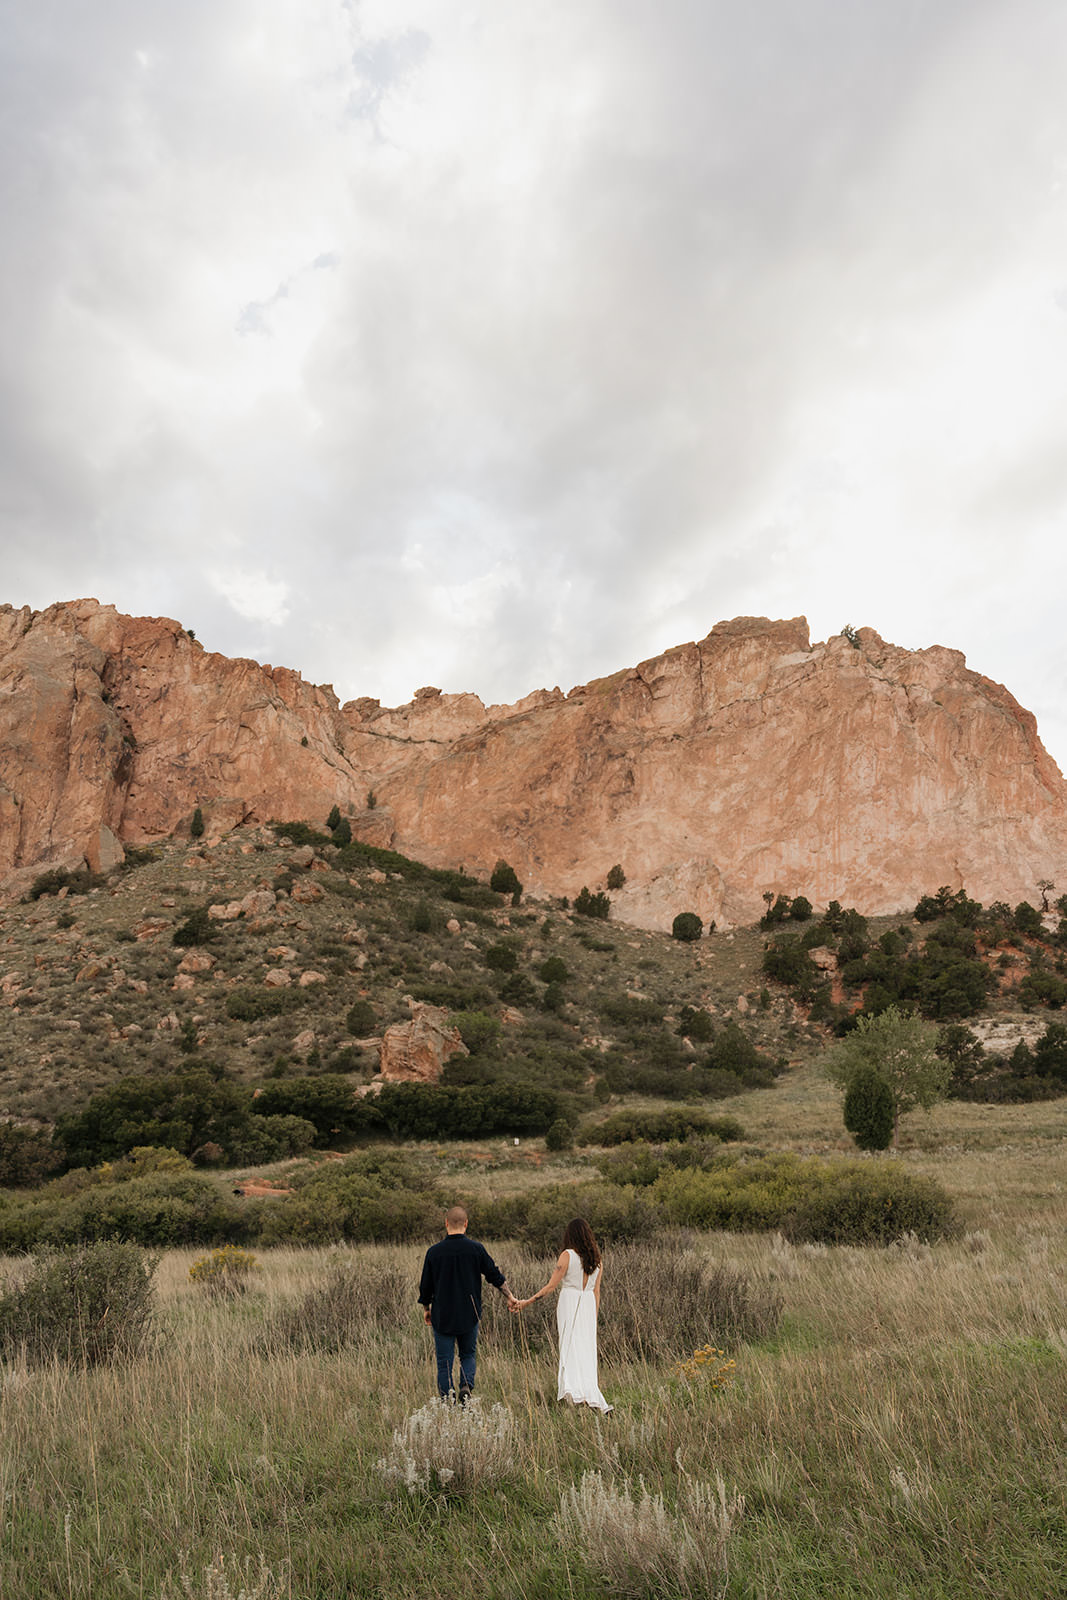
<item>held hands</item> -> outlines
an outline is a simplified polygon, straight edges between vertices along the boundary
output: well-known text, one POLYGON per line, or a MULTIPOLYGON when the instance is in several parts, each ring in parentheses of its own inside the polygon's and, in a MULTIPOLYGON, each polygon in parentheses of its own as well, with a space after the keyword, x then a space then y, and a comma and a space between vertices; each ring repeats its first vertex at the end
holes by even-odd
POLYGON ((521 1300, 513 1297, 510 1303, 509 1309, 516 1313, 521 1311, 533 1302, 533 1297, 521 1300))

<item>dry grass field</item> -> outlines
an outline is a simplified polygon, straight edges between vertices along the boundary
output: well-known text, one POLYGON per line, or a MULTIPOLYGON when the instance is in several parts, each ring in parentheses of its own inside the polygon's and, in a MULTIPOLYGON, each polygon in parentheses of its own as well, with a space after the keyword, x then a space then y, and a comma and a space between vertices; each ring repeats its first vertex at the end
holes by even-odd
MULTIPOLYGON (((419 1247, 261 1252, 245 1293, 215 1298, 188 1277, 196 1252, 167 1252, 157 1269, 159 1341, 143 1360, 96 1370, 7 1367, 0 1392, 0 1594, 7 1600, 62 1596, 117 1600, 387 1597, 391 1599, 721 1594, 737 1599, 1052 1600, 1067 1594, 1067 1302, 1063 1137, 1067 1109, 1062 1101, 1010 1108, 948 1104, 906 1121, 896 1161, 941 1180, 957 1200, 963 1228, 953 1241, 925 1246, 908 1237, 886 1250, 791 1245, 775 1235, 668 1235, 605 1264, 601 1384, 616 1408, 606 1419, 557 1407, 549 1319, 516 1325, 490 1293, 480 1347, 479 1414, 431 1417, 419 1449, 393 1440, 433 1395, 430 1341, 414 1302, 419 1247), (679 1376, 672 1369, 699 1345, 672 1289, 696 1263, 734 1269, 755 1294, 782 1300, 776 1327, 747 1341, 705 1332, 724 1360, 679 1376), (366 1285, 365 1316, 346 1349, 318 1350, 270 1342, 271 1320, 337 1271, 345 1261, 366 1285), (455 1445, 448 1428, 460 1426, 465 1476, 443 1483, 433 1470, 455 1445), (622 1347, 611 1331, 625 1301, 633 1330, 622 1347), (732 1381, 718 1387, 713 1374, 730 1358, 732 1381)), ((812 1066, 730 1103, 758 1145, 819 1153, 845 1147, 836 1095, 812 1066)), ((451 1158, 467 1193, 476 1179, 495 1194, 566 1177, 582 1165, 578 1155, 488 1163, 458 1149, 451 1158)), ((488 1240, 519 1290, 536 1288, 548 1268, 505 1241, 488 1240)))

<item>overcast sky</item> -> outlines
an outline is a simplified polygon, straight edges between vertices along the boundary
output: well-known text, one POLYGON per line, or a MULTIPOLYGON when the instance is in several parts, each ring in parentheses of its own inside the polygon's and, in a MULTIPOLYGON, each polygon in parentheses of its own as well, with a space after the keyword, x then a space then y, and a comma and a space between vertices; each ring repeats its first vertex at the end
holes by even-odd
POLYGON ((814 639, 867 623, 898 645, 950 644, 1034 711, 1047 746, 1067 766, 1067 92, 1067 5, 1055 0, 483 0, 0 0, 0 600, 37 607, 89 594, 133 613, 177 616, 209 648, 297 667, 310 679, 397 705, 425 683, 499 700, 617 670, 737 615, 808 616, 814 639))

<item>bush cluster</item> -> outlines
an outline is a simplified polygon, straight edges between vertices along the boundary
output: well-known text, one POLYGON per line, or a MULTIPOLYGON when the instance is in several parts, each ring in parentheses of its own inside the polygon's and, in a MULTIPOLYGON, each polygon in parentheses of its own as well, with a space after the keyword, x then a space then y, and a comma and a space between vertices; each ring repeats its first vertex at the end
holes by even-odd
POLYGON ((727 1116, 714 1116, 701 1110, 672 1109, 664 1111, 623 1110, 583 1130, 580 1141, 584 1145, 612 1146, 639 1140, 658 1142, 690 1140, 695 1137, 732 1141, 743 1140, 744 1132, 737 1119, 727 1116))
POLYGON ((109 1240, 68 1249, 39 1251, 17 1271, 15 1280, 0 1296, 0 1359, 10 1361, 20 1357, 33 1366, 56 1360, 78 1366, 97 1366, 132 1359, 143 1353, 153 1333, 155 1258, 147 1258, 135 1244, 109 1240))
POLYGON ((324 1279, 291 1304, 273 1312, 258 1341, 267 1355, 285 1351, 333 1353, 360 1343, 366 1336, 402 1328, 414 1313, 415 1301, 410 1275, 389 1264, 363 1260, 357 1263, 341 1252, 324 1279))
POLYGON ((123 1157, 134 1148, 146 1146, 166 1147, 190 1158, 205 1145, 217 1145, 231 1163, 276 1160, 308 1149, 316 1131, 305 1121, 294 1120, 287 1105, 280 1117, 271 1116, 264 1102, 254 1100, 249 1089, 205 1067, 159 1078, 136 1076, 125 1078, 92 1096, 82 1111, 57 1119, 56 1136, 66 1153, 68 1167, 91 1167, 123 1157))
POLYGON ((1067 1025, 1053 1022, 1031 1049, 1021 1040, 1008 1057, 987 1054, 974 1034, 964 1025, 953 1023, 940 1031, 937 1053, 952 1065, 948 1094, 953 1098, 974 1102, 1017 1103, 1057 1098, 1067 1093, 1067 1025))
POLYGON ((913 1175, 893 1161, 826 1161, 785 1154, 721 1162, 703 1171, 665 1171, 648 1192, 652 1202, 662 1207, 665 1217, 676 1226, 752 1231, 779 1230, 793 1240, 856 1245, 886 1245, 909 1231, 925 1242, 944 1237, 954 1230, 953 1207, 948 1195, 935 1181, 913 1175))

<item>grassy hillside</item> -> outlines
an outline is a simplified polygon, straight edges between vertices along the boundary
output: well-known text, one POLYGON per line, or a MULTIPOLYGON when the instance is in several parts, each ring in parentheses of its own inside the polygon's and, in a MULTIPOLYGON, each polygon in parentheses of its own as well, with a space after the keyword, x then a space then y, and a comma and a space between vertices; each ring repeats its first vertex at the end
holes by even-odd
POLYGON ((628 1088, 627 1068, 683 1070, 705 1052, 685 1049, 676 1029, 682 1006, 705 1007, 718 1030, 732 1016, 772 1060, 801 1059, 821 1042, 823 1030, 807 1025, 791 1000, 760 976, 761 936, 754 930, 715 936, 692 945, 540 904, 520 906, 480 885, 394 857, 384 872, 369 852, 320 846, 312 870, 291 869, 295 849, 266 829, 243 831, 202 852, 174 842, 151 849, 113 879, 60 899, 52 892, 0 912, 0 972, 7 1025, 0 1045, 0 1114, 49 1119, 123 1074, 171 1072, 194 1056, 217 1063, 239 1080, 254 1082, 272 1072, 313 1070, 352 1073, 353 1083, 369 1080, 377 1065, 377 1049, 360 1041, 410 1016, 409 996, 460 1012, 486 1012, 501 1024, 497 1036, 452 1082, 516 1076, 591 1095, 590 1076, 628 1088), (256 889, 282 893, 272 908, 209 924, 214 936, 202 946, 174 946, 173 933, 209 905, 239 901, 256 889), (180 963, 191 947, 211 957, 211 969, 175 989, 180 963), (539 973, 550 956, 562 961, 567 975, 551 992, 539 973), (488 964, 488 951, 514 952, 512 972, 488 964), (278 970, 290 979, 283 989, 268 990, 263 979, 278 970))
MULTIPOLYGON (((753 929, 685 944, 544 906, 519 906, 455 875, 322 845, 315 869, 266 828, 202 851, 171 843, 104 884, 6 909, 0 922, 0 992, 5 997, 0 1103, 7 1114, 50 1120, 132 1072, 163 1079, 208 1062, 227 1085, 282 1085, 303 1077, 360 1086, 376 1067, 375 1038, 420 996, 479 1023, 446 1081, 551 1087, 578 1118, 578 1144, 553 1151, 542 1137, 428 1138, 211 1174, 126 1161, 0 1198, 7 1236, 38 1206, 60 1240, 148 1219, 160 1239, 187 1214, 205 1243, 161 1254, 146 1346, 130 1359, 87 1368, 67 1358, 34 1363, 9 1331, 25 1262, 2 1262, 0 1425, 4 1439, 0 1593, 7 1600, 62 1594, 105 1600, 423 1600, 723 1594, 729 1600, 1024 1600, 1067 1593, 1067 1351, 1062 1098, 1020 1104, 951 1100, 905 1119, 898 1153, 853 1160, 842 1208, 887 1248, 825 1242, 817 1191, 851 1150, 837 1091, 819 1068, 831 1029, 761 970, 769 934, 753 929), (423 1413, 434 1389, 430 1342, 414 1300, 421 1253, 457 1197, 521 1293, 546 1281, 564 1209, 601 1207, 607 1219, 600 1383, 616 1409, 605 1419, 556 1406, 553 1308, 543 1302, 519 1322, 490 1294, 481 1339, 478 1415, 423 1413), (663 1113, 737 1118, 745 1138, 605 1146, 611 1118, 663 1113), (206 908, 269 889, 276 902, 221 923, 206 944, 174 945, 173 934, 206 908), (770 1064, 732 1073, 707 1063, 736 1022, 770 1064), (189 1275, 224 1237, 255 1256, 242 1276, 189 1275), (295 1192, 283 1199, 236 1197, 231 1190, 253 1172, 295 1192), (894 1220, 891 1208, 911 1194, 930 1199, 929 1228, 894 1220), (172 987, 188 950, 215 958, 187 987, 172 987), (683 1221, 729 1201, 747 1206, 712 1228, 683 1221), (303 1248, 259 1243, 295 1217, 303 1248), (567 969, 558 995, 540 973, 551 954, 567 969), (281 993, 289 1009, 254 1016, 257 998, 281 993), (406 1244, 327 1242, 389 1236, 406 1244), (461 1461, 454 1480, 433 1469, 461 1461)), ((1020 972, 1055 972, 1058 947, 1025 930, 984 951, 989 971, 1006 976, 984 998, 999 1020, 1042 1030, 1053 1012, 1019 1006, 1020 972)), ((36 1309, 37 1326, 71 1313, 76 1341, 86 1328, 68 1291, 36 1309)), ((924 926, 902 917, 871 926, 871 941, 902 928, 916 947, 924 926)))

